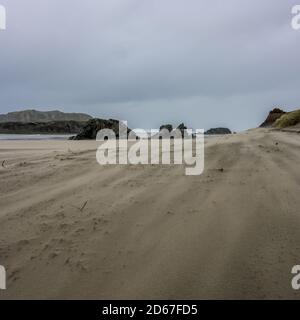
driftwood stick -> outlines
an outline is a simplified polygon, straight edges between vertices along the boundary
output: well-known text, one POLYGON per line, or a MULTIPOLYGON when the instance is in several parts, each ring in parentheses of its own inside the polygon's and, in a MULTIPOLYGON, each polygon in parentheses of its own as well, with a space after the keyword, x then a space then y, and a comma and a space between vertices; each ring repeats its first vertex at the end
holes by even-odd
POLYGON ((86 206, 88 202, 87 200, 80 209, 81 213, 83 211, 86 206))

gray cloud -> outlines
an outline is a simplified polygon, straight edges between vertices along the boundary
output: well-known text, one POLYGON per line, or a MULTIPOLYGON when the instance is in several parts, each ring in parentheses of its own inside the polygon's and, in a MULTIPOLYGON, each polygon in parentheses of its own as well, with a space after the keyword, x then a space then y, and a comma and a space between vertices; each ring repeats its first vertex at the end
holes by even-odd
POLYGON ((30 107, 44 109, 58 108, 62 110, 86 112, 98 117, 114 117, 128 120, 131 126, 148 127, 157 126, 165 121, 177 123, 182 120, 191 126, 201 128, 223 125, 239 130, 255 126, 260 122, 271 107, 278 105, 295 108, 300 106, 300 32, 290 28, 291 12, 294 1, 248 0, 209 1, 187 0, 40 0, 0 0, 7 10, 7 30, 0 33, 0 111, 5 112, 30 107))

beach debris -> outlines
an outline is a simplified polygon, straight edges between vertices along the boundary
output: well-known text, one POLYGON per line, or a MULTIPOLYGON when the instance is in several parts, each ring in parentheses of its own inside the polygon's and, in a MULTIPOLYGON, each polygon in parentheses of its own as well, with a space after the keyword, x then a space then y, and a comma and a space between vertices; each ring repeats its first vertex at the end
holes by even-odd
POLYGON ((83 211, 86 206, 88 202, 89 201, 85 201, 83 205, 80 207, 75 206, 73 205, 69 205, 72 207, 80 211, 81 213, 83 211))
POLYGON ((3 160, 2 163, 2 167, 5 168, 5 164, 6 160, 3 160))
POLYGON ((89 201, 85 201, 85 202, 81 208, 80 209, 81 213, 83 211, 86 206, 88 202, 89 201))
POLYGON ((224 172, 224 168, 220 168, 216 170, 220 171, 218 172, 224 172))

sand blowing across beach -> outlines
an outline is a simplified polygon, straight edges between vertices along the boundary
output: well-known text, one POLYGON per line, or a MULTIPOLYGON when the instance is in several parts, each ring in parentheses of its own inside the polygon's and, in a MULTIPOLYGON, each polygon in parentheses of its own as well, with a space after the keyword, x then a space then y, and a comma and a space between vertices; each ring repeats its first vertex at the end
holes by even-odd
POLYGON ((300 262, 300 188, 300 140, 297 134, 260 129, 238 134, 207 139, 205 145, 205 170, 201 176, 185 176, 183 166, 127 165, 100 166, 95 160, 96 142, 78 141, 0 141, 1 168, 0 201, 0 256, 7 273, 7 290, 0 291, 0 299, 23 298, 42 298, 151 299, 234 299, 300 298, 299 293, 291 288, 291 268, 300 262))

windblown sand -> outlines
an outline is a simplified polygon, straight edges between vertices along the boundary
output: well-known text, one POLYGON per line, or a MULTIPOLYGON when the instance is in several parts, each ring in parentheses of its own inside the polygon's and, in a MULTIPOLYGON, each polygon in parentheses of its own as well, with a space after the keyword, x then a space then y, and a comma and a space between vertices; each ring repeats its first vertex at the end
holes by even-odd
POLYGON ((292 133, 274 132, 263 129, 235 135, 211 138, 206 141, 205 154, 205 172, 200 176, 185 176, 183 166, 157 166, 153 165, 123 166, 119 165, 103 167, 97 164, 95 157, 96 143, 84 141, 0 141, 0 263, 7 269, 7 291, 0 290, 0 298, 69 299, 73 298, 120 299, 138 298, 163 299, 209 299, 300 298, 300 292, 291 289, 292 266, 300 263, 300 136, 292 133))

